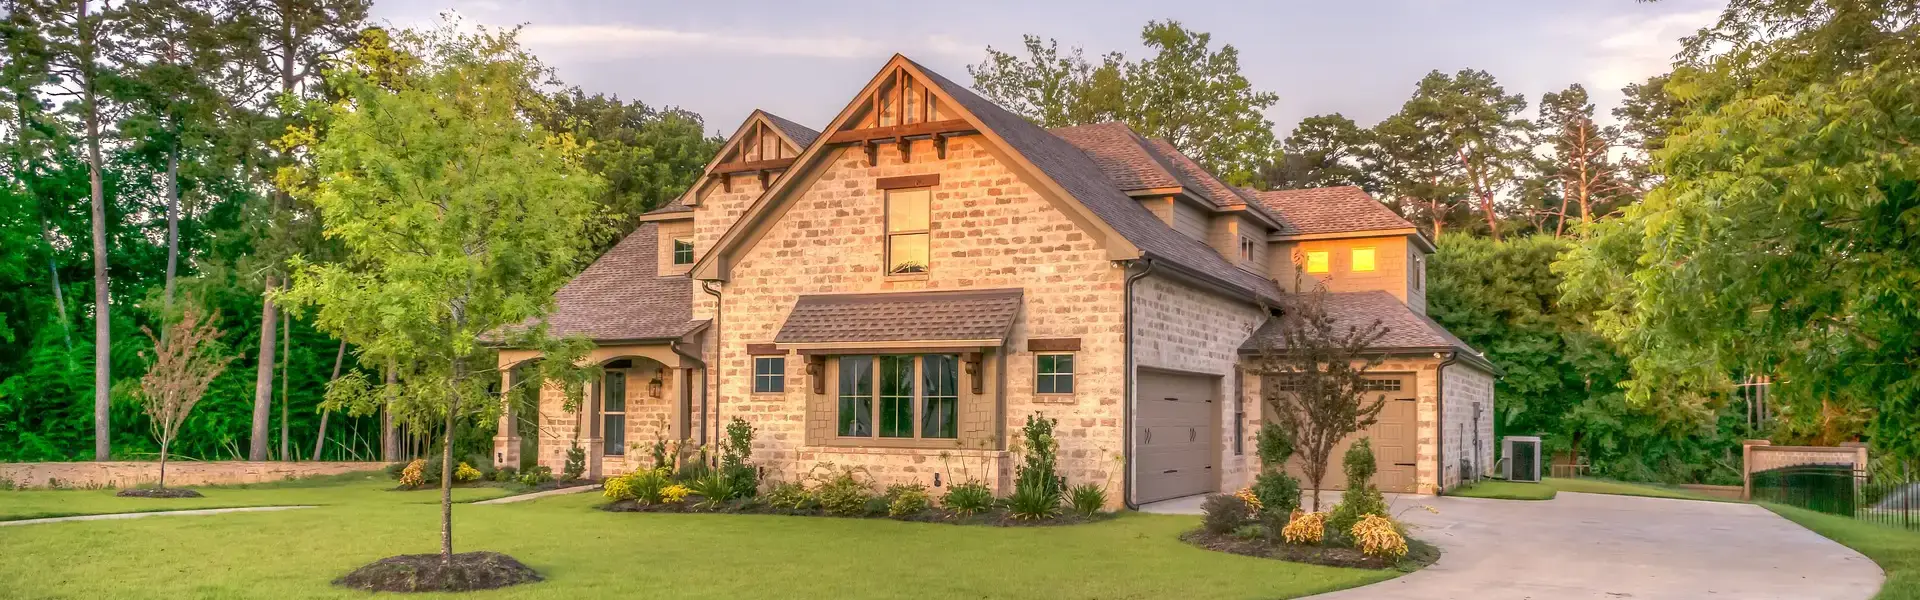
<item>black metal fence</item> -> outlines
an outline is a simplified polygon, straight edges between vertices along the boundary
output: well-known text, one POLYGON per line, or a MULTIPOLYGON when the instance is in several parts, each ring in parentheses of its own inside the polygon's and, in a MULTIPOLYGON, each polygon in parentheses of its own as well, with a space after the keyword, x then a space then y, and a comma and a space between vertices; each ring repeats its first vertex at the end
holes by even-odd
POLYGON ((1809 464, 1757 472, 1752 475, 1752 500, 1762 502, 1773 502, 1884 525, 1920 530, 1920 482, 1908 477, 1871 474, 1850 464, 1809 464))

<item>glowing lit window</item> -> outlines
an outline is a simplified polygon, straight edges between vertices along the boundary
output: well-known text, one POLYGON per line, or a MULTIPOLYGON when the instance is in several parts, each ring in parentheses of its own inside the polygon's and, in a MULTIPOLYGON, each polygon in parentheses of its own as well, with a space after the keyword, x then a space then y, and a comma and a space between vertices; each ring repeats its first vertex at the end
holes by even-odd
POLYGON ((1375 248, 1372 247, 1352 248, 1351 257, 1352 271, 1361 272, 1369 272, 1375 270, 1375 248))
POLYGON ((1309 273, 1325 273, 1329 271, 1329 253, 1325 251, 1313 251, 1306 253, 1306 271, 1309 273))

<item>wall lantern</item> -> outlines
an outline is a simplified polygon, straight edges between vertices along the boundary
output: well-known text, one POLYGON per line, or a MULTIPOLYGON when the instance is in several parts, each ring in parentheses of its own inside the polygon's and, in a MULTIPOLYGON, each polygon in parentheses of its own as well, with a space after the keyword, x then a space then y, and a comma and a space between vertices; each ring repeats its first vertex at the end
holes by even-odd
POLYGON ((663 391, 663 383, 664 369, 656 370, 655 375, 648 384, 648 390, 651 397, 656 398, 661 398, 663 391))

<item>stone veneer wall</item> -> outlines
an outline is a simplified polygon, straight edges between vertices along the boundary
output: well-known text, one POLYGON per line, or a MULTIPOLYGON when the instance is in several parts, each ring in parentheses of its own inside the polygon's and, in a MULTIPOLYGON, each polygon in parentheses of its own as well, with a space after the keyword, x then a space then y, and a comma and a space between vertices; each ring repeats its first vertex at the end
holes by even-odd
MULTIPOLYGON (((1258 306, 1201 290, 1157 274, 1136 282, 1134 292, 1135 339, 1134 352, 1137 367, 1220 376, 1215 398, 1234 398, 1235 368, 1239 361, 1238 349, 1265 318, 1258 306)), ((1241 408, 1250 422, 1260 414, 1251 405, 1220 402, 1219 430, 1221 455, 1216 457, 1219 491, 1234 491, 1251 483, 1251 467, 1256 464, 1252 440, 1256 428, 1250 424, 1242 429, 1242 453, 1234 454, 1234 409, 1241 408)))
MULTIPOLYGON (((1024 306, 1005 350, 1005 437, 1016 437, 1027 416, 1037 412, 1059 420, 1060 466, 1070 483, 1101 482, 1125 485, 1117 471, 1121 440, 1120 403, 1123 388, 1122 269, 1107 258, 1099 243, 998 160, 979 137, 951 139, 946 160, 937 160, 930 141, 914 141, 906 163, 892 143, 878 147, 878 166, 868 166, 864 151, 837 149, 823 159, 831 161, 754 245, 738 256, 728 281, 718 343, 711 346, 709 369, 718 374, 718 419, 746 418, 759 428, 753 461, 767 467, 769 478, 791 480, 802 476, 818 462, 866 466, 880 485, 913 481, 931 484, 934 472, 948 473, 941 481, 950 481, 961 465, 947 466, 935 450, 851 449, 805 445, 806 376, 797 357, 790 359, 785 395, 750 394, 751 362, 744 345, 771 342, 800 295, 897 291, 1024 288, 1024 306), (930 272, 922 279, 888 277, 883 271, 883 196, 876 178, 937 173, 942 177, 932 196, 930 272), (1076 357, 1077 393, 1068 397, 1036 397, 1033 393, 1034 360, 1025 343, 1034 338, 1081 338, 1082 348, 1076 357)), ((973 450, 995 475, 985 481, 1003 487, 1011 471, 1004 438, 997 448, 973 450)), ((703 315, 700 304, 713 298, 696 290, 696 317, 703 315)))
MULTIPOLYGON (((167 464, 168 486, 189 486, 258 483, 382 469, 387 463, 375 462, 334 462, 196 461, 170 460, 167 464)), ((9 481, 18 487, 102 487, 125 488, 157 482, 160 463, 143 461, 112 461, 108 462, 70 462, 0 463, 0 481, 9 481)))
POLYGON ((1473 462, 1473 468, 1486 474, 1494 461, 1493 405, 1494 395, 1494 378, 1478 366, 1457 362, 1447 367, 1445 373, 1444 447, 1442 454, 1444 487, 1451 488, 1470 474, 1461 472, 1460 464, 1463 458, 1473 462), (1478 443, 1478 455, 1474 456, 1476 436, 1478 443), (1478 405, 1479 419, 1475 419, 1475 405, 1478 405))

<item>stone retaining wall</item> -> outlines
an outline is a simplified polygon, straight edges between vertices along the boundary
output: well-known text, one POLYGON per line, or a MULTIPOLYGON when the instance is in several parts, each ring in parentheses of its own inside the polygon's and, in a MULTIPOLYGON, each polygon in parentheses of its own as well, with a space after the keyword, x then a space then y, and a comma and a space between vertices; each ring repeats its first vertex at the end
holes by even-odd
MULTIPOLYGON (((0 481, 8 481, 20 488, 97 488, 101 487, 124 488, 157 482, 160 464, 150 461, 114 461, 110 462, 70 462, 0 463, 0 481)), ((167 466, 168 485, 179 486, 260 483, 296 478, 382 469, 386 463, 374 462, 324 462, 170 461, 167 466)))

